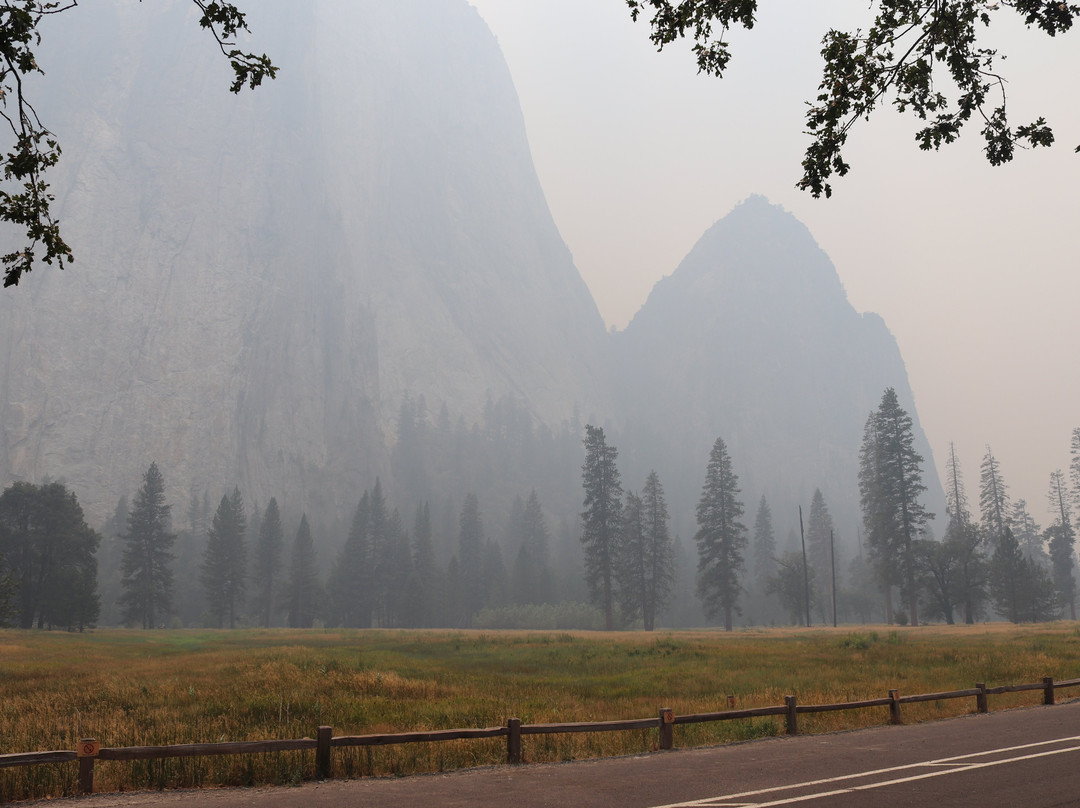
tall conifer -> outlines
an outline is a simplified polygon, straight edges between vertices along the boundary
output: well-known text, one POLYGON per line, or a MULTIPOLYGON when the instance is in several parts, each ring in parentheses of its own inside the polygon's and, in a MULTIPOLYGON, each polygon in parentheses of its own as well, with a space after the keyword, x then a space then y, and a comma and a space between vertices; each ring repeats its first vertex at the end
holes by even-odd
POLYGON ((834 525, 822 492, 816 488, 812 496, 806 525, 807 561, 819 584, 814 601, 820 618, 823 623, 836 616, 832 614, 832 605, 834 601, 832 584, 835 559, 833 557, 834 535, 834 525))
POLYGON ((270 627, 274 621, 275 608, 281 587, 282 555, 284 544, 284 536, 279 509, 276 498, 271 497, 260 522, 256 547, 252 567, 252 578, 254 591, 253 604, 257 618, 263 627, 270 627))
POLYGON ((121 566, 123 590, 120 599, 124 620, 150 629, 162 626, 171 609, 173 591, 172 550, 176 537, 170 530, 170 518, 171 506, 165 502, 165 483, 156 463, 152 463, 143 477, 143 484, 136 495, 129 514, 121 566))
POLYGON ((205 592, 209 611, 215 620, 218 628, 224 627, 235 628, 237 612, 244 600, 246 589, 246 515, 242 496, 237 486, 231 496, 223 496, 211 524, 200 570, 200 580, 205 592))
POLYGON ((744 568, 743 552, 747 542, 746 529, 742 522, 743 505, 739 497, 738 477, 735 473, 724 441, 718 437, 713 445, 707 466, 705 481, 697 508, 697 522, 699 529, 695 537, 698 547, 698 573, 697 592, 709 617, 723 616, 725 630, 732 631, 734 614, 741 612, 737 603, 741 592, 740 574, 744 568))
POLYGON ((584 494, 581 541, 584 549, 585 578, 591 601, 604 612, 606 631, 614 628, 616 585, 616 567, 618 560, 622 489, 620 475, 616 466, 617 450, 608 445, 602 428, 586 424, 585 460, 582 470, 584 494))
POLYGON ((306 515, 303 513, 292 548, 290 576, 286 589, 286 603, 288 626, 294 628, 311 628, 318 613, 322 598, 322 591, 316 568, 315 548, 306 515))
POLYGON ((873 561, 886 588, 888 619, 892 620, 890 586, 899 585, 912 623, 918 623, 918 594, 915 544, 932 515, 925 510, 919 499, 926 489, 922 482, 922 456, 914 449, 914 433, 912 418, 899 404, 895 389, 887 388, 876 411, 871 414, 866 424, 860 456, 859 481, 864 530, 873 561))

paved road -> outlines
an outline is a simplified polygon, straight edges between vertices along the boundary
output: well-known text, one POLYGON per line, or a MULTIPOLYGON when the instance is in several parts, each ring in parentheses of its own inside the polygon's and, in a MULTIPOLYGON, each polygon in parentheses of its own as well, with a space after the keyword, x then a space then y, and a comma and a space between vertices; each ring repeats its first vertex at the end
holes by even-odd
POLYGON ((775 738, 716 748, 676 750, 623 758, 543 765, 505 766, 407 778, 333 781, 294 788, 218 790, 94 796, 75 800, 80 808, 136 808, 198 804, 218 808, 257 806, 261 808, 362 806, 366 808, 487 808, 736 808, 794 805, 810 808, 849 808, 1017 806, 1028 808, 1080 805, 1080 700, 1056 706, 1020 709, 909 726, 892 726, 828 735, 775 738))

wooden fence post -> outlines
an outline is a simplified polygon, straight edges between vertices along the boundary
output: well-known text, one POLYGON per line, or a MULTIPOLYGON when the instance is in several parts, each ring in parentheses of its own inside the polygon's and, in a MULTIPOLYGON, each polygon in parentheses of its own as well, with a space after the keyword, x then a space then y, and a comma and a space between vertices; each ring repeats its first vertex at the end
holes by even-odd
POLYGON ((507 762, 510 764, 520 764, 522 760, 521 729, 521 720, 518 718, 509 718, 508 723, 507 748, 507 762))
POLYGON ((674 745, 673 740, 674 714, 672 708, 661 708, 659 712, 659 748, 662 750, 672 750, 674 745))
POLYGON ((787 709, 786 718, 786 731, 788 735, 798 735, 797 702, 796 696, 789 695, 785 697, 785 704, 787 709))
POLYGON ((1054 681, 1052 677, 1043 677, 1044 701, 1044 705, 1055 705, 1055 700, 1054 681))
POLYGON ((318 727, 317 735, 316 762, 317 775, 319 779, 329 779, 332 773, 331 768, 331 749, 332 727, 323 725, 318 727))
POLYGON ((980 692, 976 696, 978 713, 988 713, 988 708, 986 688, 985 683, 976 683, 975 686, 980 692))
POLYGON ((902 724, 899 696, 898 690, 893 689, 888 691, 888 695, 890 699, 889 710, 890 708, 890 723, 896 725, 902 724))
POLYGON ((92 794, 94 785, 94 766, 100 747, 98 741, 92 738, 80 739, 77 754, 79 765, 79 789, 82 794, 92 794))

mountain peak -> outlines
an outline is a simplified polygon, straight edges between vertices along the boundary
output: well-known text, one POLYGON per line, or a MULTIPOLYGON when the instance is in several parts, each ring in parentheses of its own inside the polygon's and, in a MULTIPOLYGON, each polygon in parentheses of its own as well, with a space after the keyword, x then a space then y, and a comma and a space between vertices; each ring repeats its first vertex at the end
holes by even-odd
MULTIPOLYGON (((668 435, 652 450, 671 455, 671 447, 707 446, 721 434, 744 469, 744 491, 785 502, 805 501, 816 486, 825 492, 836 515, 853 524, 857 517, 857 455, 863 423, 885 387, 892 386, 910 403, 906 372, 896 344, 878 317, 863 317, 850 305, 833 264, 797 217, 759 195, 750 196, 707 230, 672 275, 658 282, 641 310, 618 339, 624 372, 619 397, 632 402, 629 422, 642 429, 677 418, 681 440, 668 435)), ((671 476, 683 473, 672 456, 671 476)), ((919 451, 930 458, 925 439, 919 451)))

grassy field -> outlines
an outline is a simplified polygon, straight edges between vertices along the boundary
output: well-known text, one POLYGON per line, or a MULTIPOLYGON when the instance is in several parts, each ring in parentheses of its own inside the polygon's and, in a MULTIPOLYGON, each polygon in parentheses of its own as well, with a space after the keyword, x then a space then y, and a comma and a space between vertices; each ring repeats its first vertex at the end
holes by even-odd
MULTIPOLYGON (((504 725, 510 716, 528 723, 646 718, 669 706, 678 714, 725 709, 730 694, 738 707, 781 705, 786 694, 795 694, 802 705, 882 697, 892 687, 906 695, 969 687, 979 681, 991 686, 1080 677, 1080 631, 1074 623, 1018 627, 1000 624, 959 627, 628 633, 321 631, 98 631, 86 634, 0 631, 0 753, 74 748, 78 738, 97 737, 104 747, 314 737, 317 725, 332 725, 336 735, 504 725)), ((283 753, 134 763, 97 763, 97 790, 296 782, 314 775, 314 753, 283 753)), ((334 751, 335 774, 348 776, 400 774, 496 763, 505 757, 504 739, 334 751)), ((530 762, 635 753, 656 747, 656 731, 525 737, 524 756, 530 762)), ((71 763, 0 770, 0 801, 75 793, 76 766, 71 763)), ((781 733, 782 718, 676 726, 675 746, 703 745, 781 733)), ((800 730, 816 732, 886 723, 887 708, 800 716, 800 730)), ((904 706, 904 720, 914 722, 974 711, 974 699, 904 706)), ((991 709, 1041 702, 1040 692, 991 697, 991 709)))

